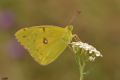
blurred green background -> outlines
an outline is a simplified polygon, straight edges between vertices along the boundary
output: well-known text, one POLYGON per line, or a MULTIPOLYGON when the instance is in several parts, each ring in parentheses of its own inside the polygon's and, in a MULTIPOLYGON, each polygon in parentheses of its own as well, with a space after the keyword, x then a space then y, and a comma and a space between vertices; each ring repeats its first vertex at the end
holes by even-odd
POLYGON ((39 25, 47 24, 48 25, 66 26, 74 14, 76 10, 80 10, 81 14, 77 17, 77 19, 73 21, 72 25, 74 25, 74 33, 76 33, 80 38, 83 42, 86 42, 93 45, 99 50, 100 50, 104 57, 102 58, 96 59, 96 61, 88 65, 89 72, 88 73, 85 78, 85 80, 120 80, 120 0, 0 0, 0 77, 8 77, 8 80, 79 80, 79 71, 74 59, 73 53, 68 49, 66 49, 62 55, 54 62, 47 66, 42 66, 35 62, 32 58, 28 53, 16 40, 14 36, 14 33, 19 29, 23 27, 39 25))

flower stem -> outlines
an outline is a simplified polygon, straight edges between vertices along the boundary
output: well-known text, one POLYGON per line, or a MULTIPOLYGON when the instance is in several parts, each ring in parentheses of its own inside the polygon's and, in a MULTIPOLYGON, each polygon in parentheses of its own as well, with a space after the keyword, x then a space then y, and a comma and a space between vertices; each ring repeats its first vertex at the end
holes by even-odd
POLYGON ((80 80, 83 80, 84 78, 84 73, 85 63, 81 64, 79 64, 80 76, 80 80))
POLYGON ((82 49, 81 54, 80 56, 78 52, 76 55, 76 59, 79 67, 80 79, 81 80, 85 79, 84 78, 84 74, 85 64, 86 62, 84 56, 82 54, 84 53, 82 49))

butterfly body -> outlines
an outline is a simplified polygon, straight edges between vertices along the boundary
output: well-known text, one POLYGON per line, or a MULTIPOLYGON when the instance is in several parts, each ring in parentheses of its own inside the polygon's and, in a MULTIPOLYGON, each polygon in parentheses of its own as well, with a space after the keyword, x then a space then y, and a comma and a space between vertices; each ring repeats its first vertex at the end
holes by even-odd
POLYGON ((22 45, 27 49, 30 54, 35 60, 36 61, 42 65, 46 65, 54 61, 64 50, 71 41, 72 39, 72 27, 70 26, 68 26, 64 28, 56 26, 47 25, 43 25, 41 26, 37 26, 25 28, 23 28, 18 31, 17 31, 15 35, 17 39, 21 44, 22 45))

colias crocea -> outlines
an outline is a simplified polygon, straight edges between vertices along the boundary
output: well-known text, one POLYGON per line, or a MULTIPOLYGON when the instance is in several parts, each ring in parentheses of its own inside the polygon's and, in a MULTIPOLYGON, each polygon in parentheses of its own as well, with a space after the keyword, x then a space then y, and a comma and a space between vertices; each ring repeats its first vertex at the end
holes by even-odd
POLYGON ((23 45, 25 49, 27 49, 30 54, 35 60, 36 61, 40 64, 42 65, 46 65, 54 61, 65 49, 70 42, 71 42, 72 38, 72 32, 73 26, 71 25, 67 26, 64 28, 58 26, 46 25, 42 25, 40 26, 36 26, 23 28, 19 30, 15 33, 16 38, 21 44, 22 45, 23 45))

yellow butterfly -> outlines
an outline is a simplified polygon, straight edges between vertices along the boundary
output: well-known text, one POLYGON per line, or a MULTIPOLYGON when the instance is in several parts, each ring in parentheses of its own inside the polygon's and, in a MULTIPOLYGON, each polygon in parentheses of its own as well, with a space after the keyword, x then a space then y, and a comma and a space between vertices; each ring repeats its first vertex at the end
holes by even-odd
POLYGON ((72 36, 72 32, 73 26, 72 25, 68 26, 67 26, 64 28, 58 26, 46 25, 42 25, 40 26, 36 26, 25 28, 23 28, 19 30, 15 33, 15 35, 17 39, 21 44, 22 45, 27 49, 30 54, 35 60, 36 61, 40 64, 42 65, 46 65, 54 61, 65 49, 70 42, 71 42, 72 38, 73 34, 72 36))

